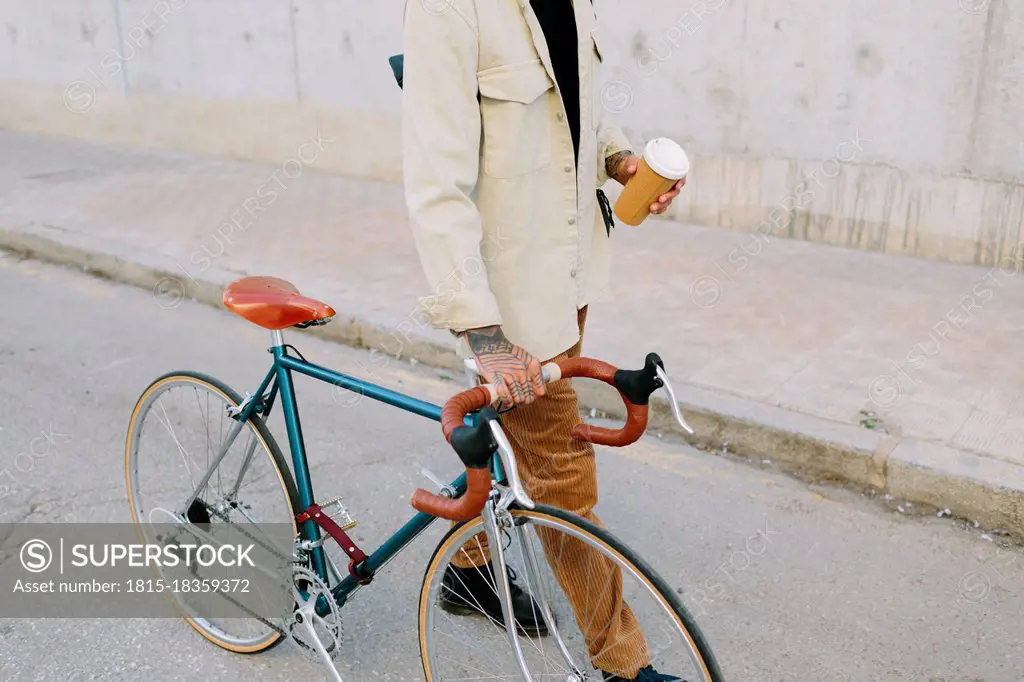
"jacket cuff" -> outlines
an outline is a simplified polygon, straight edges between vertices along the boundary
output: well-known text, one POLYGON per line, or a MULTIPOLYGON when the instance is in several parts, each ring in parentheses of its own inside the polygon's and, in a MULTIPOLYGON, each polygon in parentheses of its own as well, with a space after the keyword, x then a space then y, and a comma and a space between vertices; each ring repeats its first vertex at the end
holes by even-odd
POLYGON ((420 298, 419 302, 424 318, 435 328, 458 332, 476 328, 502 324, 502 319, 495 299, 490 293, 484 294, 465 292, 456 293, 448 292, 420 298))

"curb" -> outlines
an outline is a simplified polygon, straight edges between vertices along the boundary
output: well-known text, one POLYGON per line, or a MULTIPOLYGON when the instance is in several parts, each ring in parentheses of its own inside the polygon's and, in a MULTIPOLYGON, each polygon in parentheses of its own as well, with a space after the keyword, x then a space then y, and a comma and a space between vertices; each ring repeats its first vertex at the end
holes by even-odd
MULTIPOLYGON (((976 520, 986 528, 999 528, 1024 537, 1024 467, 935 443, 893 436, 792 411, 692 385, 684 385, 682 406, 698 436, 688 438, 676 425, 667 401, 653 397, 649 422, 654 428, 670 432, 699 447, 760 462, 766 457, 781 470, 805 481, 839 483, 864 490, 884 491, 898 498, 951 511, 955 516, 976 520)), ((0 227, 0 248, 32 259, 79 268, 95 276, 151 290, 158 305, 171 309, 187 298, 220 308, 223 285, 248 273, 210 268, 201 281, 187 275, 183 281, 171 258, 145 253, 129 253, 119 244, 42 225, 29 224, 16 228, 0 227)), ((393 329, 355 316, 304 331, 320 338, 364 349, 383 348, 393 329)), ((462 374, 463 368, 451 346, 429 339, 411 337, 402 353, 426 365, 462 374)), ((622 403, 616 394, 590 381, 576 384, 582 406, 615 418, 623 418, 622 403)))

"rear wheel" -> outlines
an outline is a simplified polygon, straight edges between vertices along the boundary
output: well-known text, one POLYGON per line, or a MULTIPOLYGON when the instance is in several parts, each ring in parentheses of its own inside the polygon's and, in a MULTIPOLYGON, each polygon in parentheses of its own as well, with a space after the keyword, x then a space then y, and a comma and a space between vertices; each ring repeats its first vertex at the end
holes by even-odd
MULTIPOLYGON (((217 467, 192 504, 185 506, 239 421, 227 411, 243 402, 239 395, 220 381, 198 373, 180 372, 163 376, 152 383, 139 398, 131 418, 126 441, 126 483, 133 520, 145 535, 145 526, 155 523, 236 523, 255 533, 261 524, 289 524, 296 536, 294 501, 298 498, 294 481, 278 445, 260 417, 254 415, 243 426, 217 467)), ((186 620, 207 639, 221 647, 239 653, 256 653, 268 649, 282 641, 282 625, 262 618, 201 618, 182 612, 186 620)))
MULTIPOLYGON (((607 531, 568 512, 538 504, 535 510, 511 509, 512 525, 503 531, 505 560, 519 586, 534 597, 535 602, 546 601, 553 613, 554 626, 548 636, 528 635, 520 628, 520 643, 531 679, 578 682, 603 679, 608 674, 631 679, 645 665, 690 682, 720 682, 723 678, 708 644, 690 614, 663 580, 644 562, 607 531)), ((427 681, 479 679, 522 679, 521 672, 509 645, 505 627, 476 608, 477 616, 452 615, 441 606, 444 575, 454 558, 467 557, 484 525, 480 517, 452 529, 437 547, 425 573, 419 607, 420 652, 427 681)), ((494 590, 492 575, 483 570, 481 574, 494 590)))

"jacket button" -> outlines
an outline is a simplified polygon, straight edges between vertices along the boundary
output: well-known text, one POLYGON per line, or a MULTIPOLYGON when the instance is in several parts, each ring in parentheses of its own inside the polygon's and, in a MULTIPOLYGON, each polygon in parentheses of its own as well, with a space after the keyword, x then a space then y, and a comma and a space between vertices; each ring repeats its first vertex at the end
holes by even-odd
POLYGON ((574 217, 570 217, 568 221, 569 225, 575 225, 576 221, 576 218, 574 217))
POLYGON ((564 172, 569 173, 573 172, 572 171, 572 167, 570 165, 566 165, 565 167, 564 165, 564 172))
POLYGON ((564 120, 565 116, 562 112, 558 112, 557 115, 557 119, 560 121, 564 120))
POLYGON ((575 278, 577 273, 578 272, 574 269, 570 271, 570 274, 571 278, 575 278))

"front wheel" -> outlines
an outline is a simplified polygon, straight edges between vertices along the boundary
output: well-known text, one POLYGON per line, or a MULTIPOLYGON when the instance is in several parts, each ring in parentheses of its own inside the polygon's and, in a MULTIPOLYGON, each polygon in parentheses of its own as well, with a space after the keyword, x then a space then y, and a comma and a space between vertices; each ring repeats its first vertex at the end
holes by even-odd
MULTIPOLYGON (((709 647, 694 621, 668 585, 641 559, 605 530, 573 514, 540 504, 533 510, 509 509, 510 523, 502 530, 504 554, 510 579, 533 597, 535 622, 547 604, 552 617, 545 637, 527 628, 517 628, 526 667, 532 680, 601 681, 612 676, 631 680, 646 666, 688 682, 719 682, 724 679, 709 647)), ((436 549, 424 576, 419 607, 419 642, 426 681, 477 679, 520 679, 524 678, 510 646, 506 630, 487 603, 496 596, 493 573, 488 566, 478 566, 488 553, 481 545, 483 520, 479 517, 451 529, 436 549), (453 588, 460 592, 461 608, 452 609, 453 588), (448 570, 454 560, 460 570, 448 570), (469 589, 463 576, 475 585, 469 589)))

